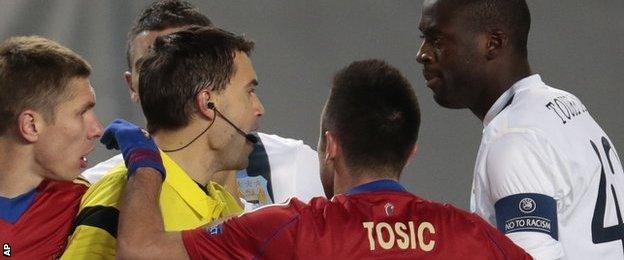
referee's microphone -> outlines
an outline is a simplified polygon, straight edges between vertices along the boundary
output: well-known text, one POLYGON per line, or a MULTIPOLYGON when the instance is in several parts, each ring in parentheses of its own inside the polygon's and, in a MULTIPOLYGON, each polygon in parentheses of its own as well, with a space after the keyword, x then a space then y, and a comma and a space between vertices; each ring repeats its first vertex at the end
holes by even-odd
POLYGON ((254 144, 258 143, 258 141, 259 141, 257 137, 251 134, 248 134, 243 131, 233 123, 220 112, 216 107, 213 102, 208 102, 207 105, 208 108, 213 110, 229 124, 241 135, 245 138, 250 142, 254 144))

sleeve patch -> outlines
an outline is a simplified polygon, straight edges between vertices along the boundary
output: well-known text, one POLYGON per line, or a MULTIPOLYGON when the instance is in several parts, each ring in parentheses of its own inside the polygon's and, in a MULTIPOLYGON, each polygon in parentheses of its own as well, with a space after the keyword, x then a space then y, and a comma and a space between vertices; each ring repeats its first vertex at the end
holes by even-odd
POLYGON ((208 235, 212 236, 216 236, 222 233, 223 233, 224 227, 223 223, 220 223, 218 224, 206 227, 205 229, 205 233, 208 235))
POLYGON ((558 233, 557 210, 556 202, 552 197, 541 194, 531 193, 525 193, 508 196, 497 201, 495 205, 497 228, 505 234, 516 232, 523 232, 525 231, 546 233, 558 241, 558 233))

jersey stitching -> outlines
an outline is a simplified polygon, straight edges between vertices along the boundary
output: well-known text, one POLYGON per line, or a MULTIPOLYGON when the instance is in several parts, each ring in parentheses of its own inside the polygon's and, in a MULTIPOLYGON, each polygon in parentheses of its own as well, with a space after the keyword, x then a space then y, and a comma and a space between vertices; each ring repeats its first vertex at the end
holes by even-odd
POLYGON ((252 259, 257 259, 263 255, 266 248, 273 238, 274 238, 282 231, 293 223, 298 219, 300 215, 298 213, 297 215, 293 217, 293 218, 283 225, 276 230, 258 249, 258 254, 252 259))

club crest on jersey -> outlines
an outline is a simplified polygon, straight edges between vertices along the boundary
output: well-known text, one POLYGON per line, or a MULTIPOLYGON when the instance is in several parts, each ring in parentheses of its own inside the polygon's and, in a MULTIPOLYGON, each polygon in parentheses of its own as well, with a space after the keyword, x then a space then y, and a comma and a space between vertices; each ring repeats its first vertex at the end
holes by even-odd
POLYGON ((268 181, 262 176, 246 176, 242 177, 237 177, 237 183, 239 187, 240 196, 247 202, 253 204, 252 208, 255 208, 273 203, 270 196, 268 192, 268 181))
POLYGON ((394 211, 394 205, 392 203, 388 202, 385 205, 385 212, 387 216, 389 216, 393 215, 394 211))
POLYGON ((8 243, 4 243, 2 248, 3 256, 7 257, 11 257, 11 248, 9 244, 8 243))
POLYGON ((213 236, 221 234, 223 231, 224 227, 222 223, 219 223, 219 224, 211 226, 206 228, 206 232, 210 235, 213 236))
POLYGON ((519 203, 519 210, 524 213, 527 214, 534 212, 536 208, 536 204, 534 200, 530 198, 523 198, 519 203))

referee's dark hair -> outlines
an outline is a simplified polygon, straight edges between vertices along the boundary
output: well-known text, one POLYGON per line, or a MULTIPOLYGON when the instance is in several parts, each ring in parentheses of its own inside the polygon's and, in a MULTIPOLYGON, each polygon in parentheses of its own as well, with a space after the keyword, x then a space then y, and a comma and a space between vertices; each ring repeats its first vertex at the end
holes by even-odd
POLYGON ((253 48, 254 43, 242 37, 214 27, 192 27, 188 29, 163 36, 157 37, 149 53, 137 62, 139 73, 139 88, 141 105, 147 120, 147 127, 150 132, 155 132, 159 130, 175 130, 188 125, 190 119, 196 108, 193 101, 195 97, 201 90, 208 89, 219 92, 225 88, 235 71, 234 58, 238 51, 249 55, 253 48))
MULTIPOLYGON (((347 166, 354 172, 365 169, 396 174, 400 174, 408 159, 416 143, 420 124, 420 114, 417 99, 411 86, 405 77, 395 68, 383 61, 374 59, 354 62, 336 74, 324 112, 321 124, 322 133, 326 131, 332 131, 338 138, 347 166)), ((319 149, 325 149, 326 142, 325 137, 321 133, 321 140, 319 149)))
POLYGON ((91 72, 91 66, 81 57, 69 49, 51 40, 37 36, 9 38, 0 45, 0 119, 0 135, 4 134, 16 121, 20 113, 25 109, 33 109, 42 114, 47 123, 55 123, 56 106, 71 97, 67 90, 69 81, 75 78, 88 78, 91 72))
POLYGON ((213 24, 208 17, 200 13, 198 9, 188 2, 179 0, 163 0, 154 2, 145 9, 144 9, 135 22, 128 34, 128 40, 126 50, 126 56, 129 69, 131 69, 133 59, 132 55, 133 42, 137 35, 145 31, 159 31, 171 28, 196 25, 197 26, 212 26, 213 24))

